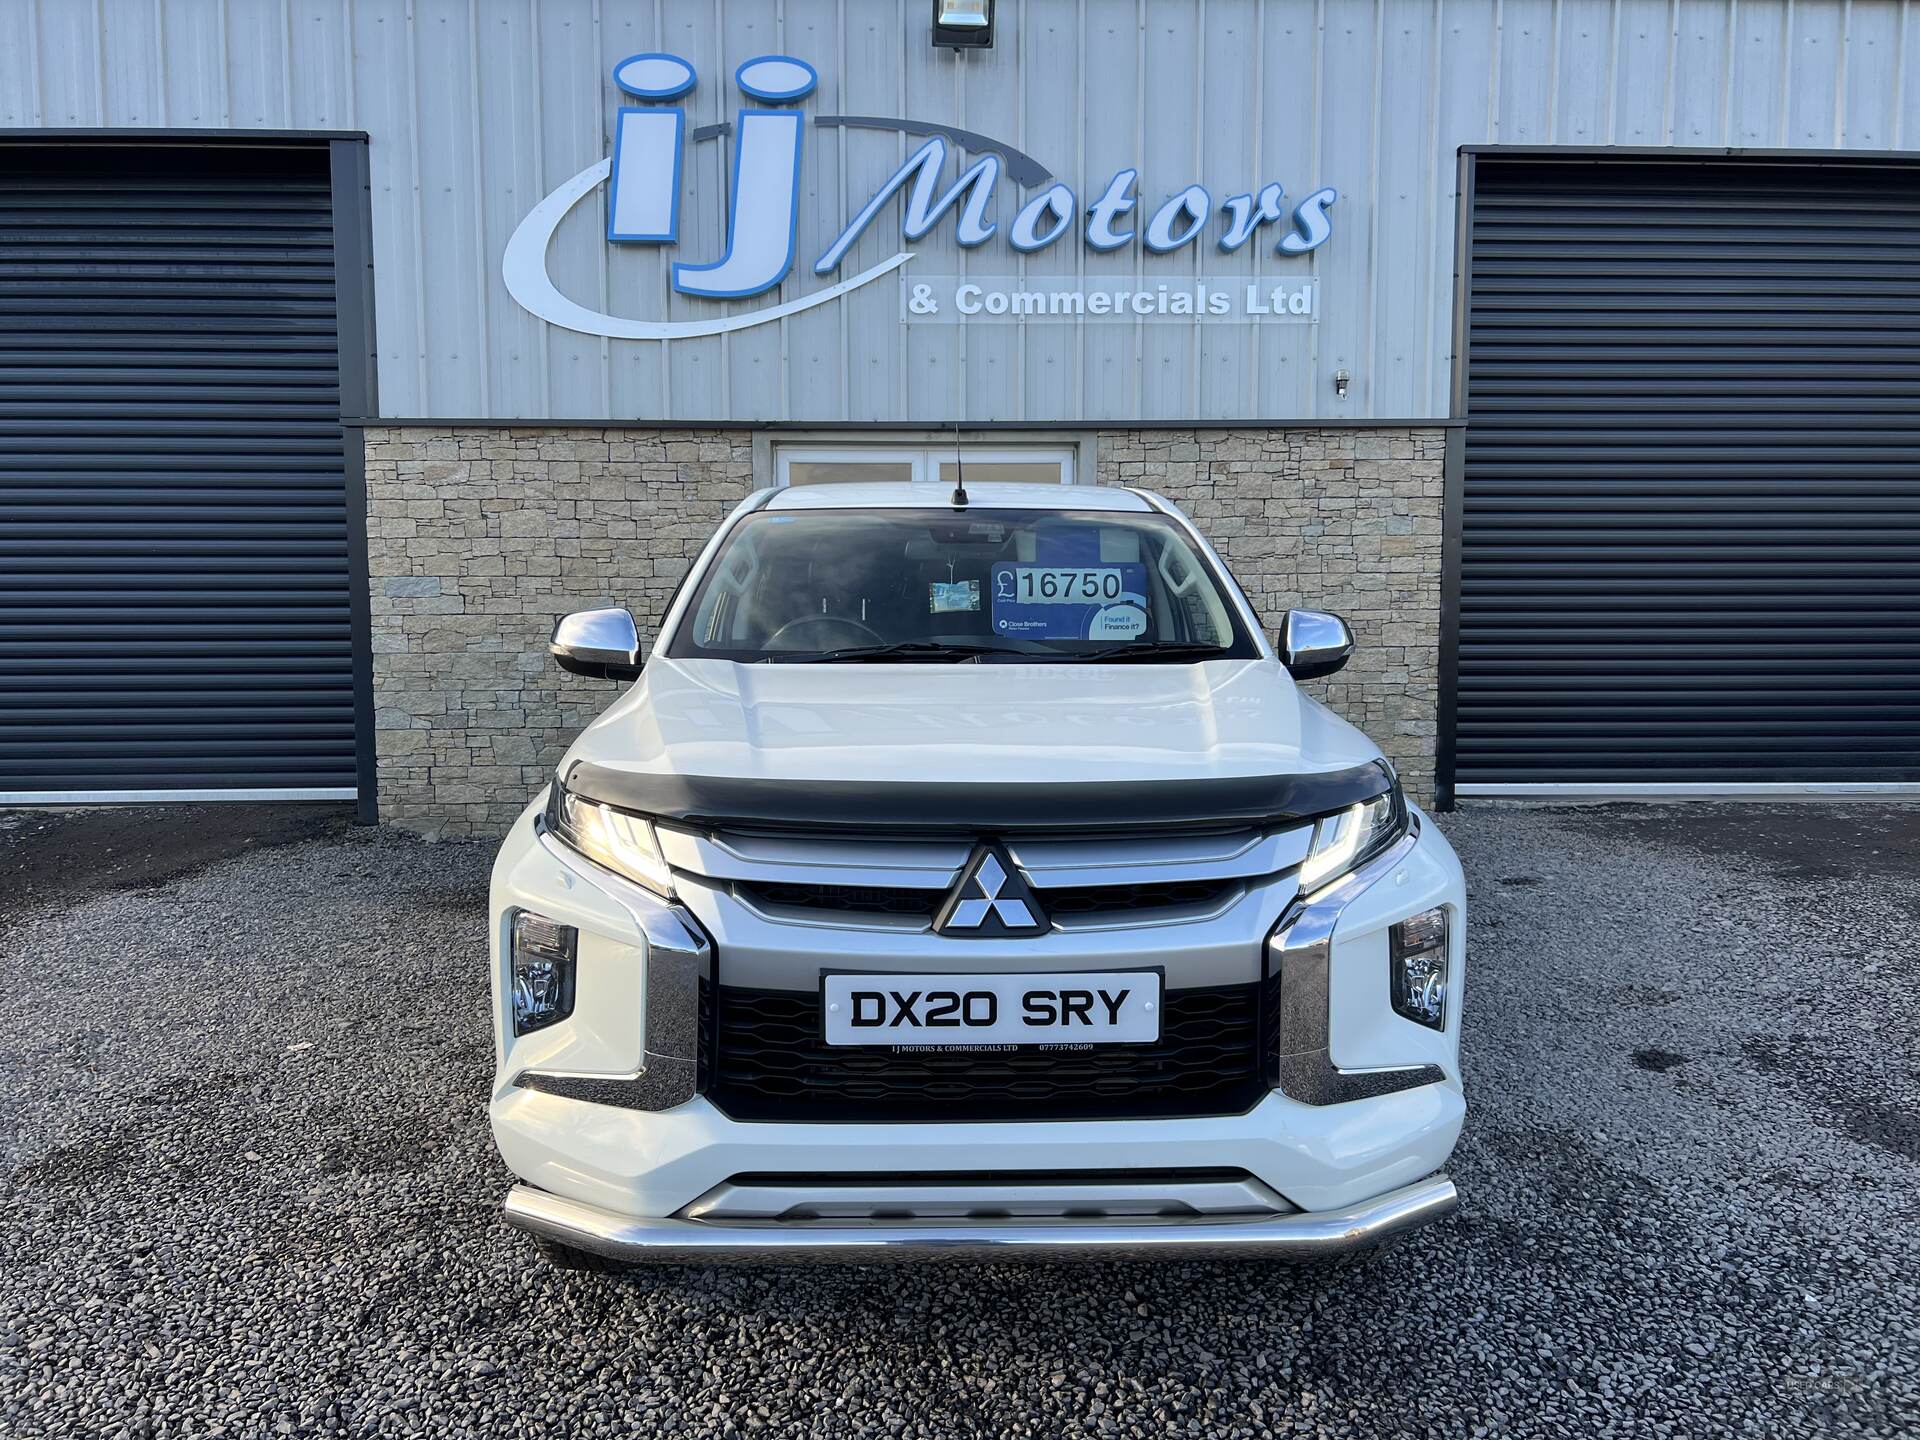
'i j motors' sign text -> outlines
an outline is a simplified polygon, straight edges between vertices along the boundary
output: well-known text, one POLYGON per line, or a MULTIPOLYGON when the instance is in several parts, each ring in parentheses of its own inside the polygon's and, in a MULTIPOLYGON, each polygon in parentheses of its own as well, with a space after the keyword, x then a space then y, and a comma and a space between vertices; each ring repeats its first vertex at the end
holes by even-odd
MULTIPOLYGON (((1143 255, 1136 278, 900 275, 903 317, 910 322, 1311 322, 1318 314, 1318 282, 1310 276, 1157 276, 1146 260, 1208 245, 1222 255, 1261 245, 1279 262, 1312 253, 1331 237, 1335 190, 1321 187, 1296 199, 1274 182, 1215 200, 1205 187, 1192 183, 1149 206, 1136 167, 1124 167, 1083 197, 1035 158, 983 134, 909 118, 837 114, 812 116, 813 128, 889 132, 921 140, 916 149, 840 227, 835 239, 810 263, 814 276, 834 278, 858 240, 896 200, 903 241, 920 241, 950 216, 957 245, 969 251, 997 242, 1021 256, 1076 242, 1092 255, 1134 249, 1143 255), (1021 204, 1004 230, 996 217, 996 192, 1003 180, 1017 189, 1021 204), (949 184, 944 173, 949 146, 976 157, 949 184)), ((507 244, 501 272, 511 294, 526 309, 557 326, 615 338, 672 340, 732 332, 815 308, 909 266, 915 254, 908 249, 797 298, 746 308, 718 302, 706 316, 676 320, 618 316, 594 310, 564 294, 548 272, 548 247, 563 218, 586 197, 606 185, 607 239, 619 245, 678 247, 689 148, 710 140, 729 139, 733 160, 724 249, 713 259, 674 259, 668 267, 672 290, 699 301, 736 302, 772 292, 788 278, 797 260, 806 121, 798 106, 819 83, 813 67, 791 56, 760 56, 738 65, 734 79, 745 100, 732 123, 689 130, 686 109, 674 102, 695 89, 695 66, 679 56, 649 52, 616 65, 614 81, 640 103, 618 109, 612 153, 561 184, 526 215, 507 244)))

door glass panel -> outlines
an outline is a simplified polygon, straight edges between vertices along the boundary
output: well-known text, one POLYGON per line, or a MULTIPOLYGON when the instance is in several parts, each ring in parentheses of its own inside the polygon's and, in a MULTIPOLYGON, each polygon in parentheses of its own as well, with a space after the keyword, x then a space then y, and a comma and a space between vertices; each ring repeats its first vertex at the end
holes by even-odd
POLYGON ((838 460, 834 461, 796 460, 787 462, 787 482, 792 485, 841 482, 877 482, 882 483, 909 482, 913 480, 913 465, 911 461, 838 460))
MULTIPOLYGON (((1059 461, 996 461, 967 459, 964 465, 964 478, 969 485, 981 483, 1018 483, 1058 485, 1062 480, 1062 467, 1059 461)), ((941 484, 953 484, 961 470, 952 459, 940 462, 939 477, 941 484)))

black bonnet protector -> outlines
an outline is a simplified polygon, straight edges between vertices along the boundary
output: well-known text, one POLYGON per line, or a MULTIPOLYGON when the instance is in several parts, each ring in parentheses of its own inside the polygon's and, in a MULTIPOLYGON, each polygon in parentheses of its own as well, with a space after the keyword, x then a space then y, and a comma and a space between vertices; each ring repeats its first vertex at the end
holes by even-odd
POLYGON ((1393 781, 1385 762, 1375 761, 1324 773, 1168 781, 1026 782, 801 781, 631 772, 576 761, 564 775, 566 787, 583 798, 667 820, 696 825, 864 829, 927 836, 941 833, 1271 825, 1327 814, 1386 792, 1393 781))

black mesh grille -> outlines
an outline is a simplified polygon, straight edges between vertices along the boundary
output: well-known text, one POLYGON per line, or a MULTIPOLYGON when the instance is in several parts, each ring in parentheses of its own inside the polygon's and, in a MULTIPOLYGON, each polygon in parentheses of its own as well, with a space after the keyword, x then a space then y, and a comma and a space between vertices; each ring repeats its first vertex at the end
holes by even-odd
POLYGON ((946 891, 890 887, 792 883, 757 883, 738 887, 748 898, 766 906, 845 913, 912 915, 931 917, 941 905, 946 891))
POLYGON ((1212 903, 1239 887, 1241 881, 1234 879, 1206 879, 1196 881, 1110 886, 1071 887, 1037 892, 1039 900, 1055 916, 1078 916, 1107 913, 1130 913, 1212 903))
POLYGON ((818 993, 716 988, 711 1098, 726 1113, 741 1120, 870 1121, 1101 1119, 1239 1114, 1252 1107, 1265 1091, 1257 1052, 1261 1020, 1257 985, 1170 990, 1163 999, 1163 1038, 1153 1045, 959 1052, 826 1047, 821 1040, 818 993))

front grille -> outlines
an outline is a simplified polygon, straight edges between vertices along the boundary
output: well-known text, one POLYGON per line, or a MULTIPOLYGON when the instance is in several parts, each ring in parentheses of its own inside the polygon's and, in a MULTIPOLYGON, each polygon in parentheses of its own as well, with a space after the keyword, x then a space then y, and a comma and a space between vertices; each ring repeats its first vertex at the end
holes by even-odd
POLYGON ((761 882, 737 887, 763 908, 781 908, 845 914, 909 915, 930 918, 939 908, 944 898, 945 890, 826 884, 761 882))
POLYGON ((1052 915, 1077 917, 1112 913, 1129 914, 1213 904, 1241 887, 1236 879, 1146 883, 1120 886, 1085 886, 1035 891, 1039 899, 1052 915))
POLYGON ((1151 1045, 1093 1047, 1082 1050, 897 1051, 886 1047, 828 1047, 822 1043, 818 992, 762 991, 716 986, 709 1099, 736 1120, 817 1122, 1058 1120, 1177 1117, 1240 1114, 1259 1101, 1266 1088, 1257 1052, 1261 1028, 1259 986, 1251 985, 1170 990, 1163 997, 1162 1039, 1151 1045))
MULTIPOLYGON (((1243 881, 1234 878, 1034 889, 1036 897, 1049 915, 1073 919, 1088 919, 1108 915, 1138 916, 1150 912, 1215 905, 1243 887, 1243 881)), ((931 920, 945 900, 946 890, 806 883, 755 882, 736 886, 743 896, 763 910, 820 912, 842 916, 872 915, 907 916, 931 920)))

